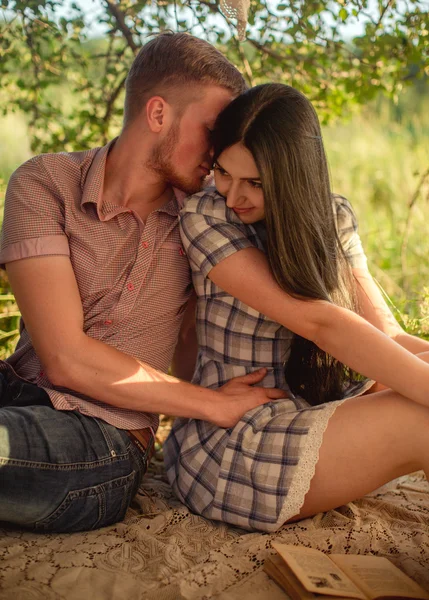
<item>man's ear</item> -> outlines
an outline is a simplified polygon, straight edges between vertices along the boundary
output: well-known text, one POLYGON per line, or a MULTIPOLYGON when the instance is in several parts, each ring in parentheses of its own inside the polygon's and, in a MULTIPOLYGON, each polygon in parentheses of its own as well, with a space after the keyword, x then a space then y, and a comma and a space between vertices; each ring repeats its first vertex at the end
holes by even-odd
POLYGON ((149 128, 152 132, 157 133, 161 131, 167 124, 170 114, 170 106, 161 96, 154 96, 147 101, 146 108, 146 115, 149 128))

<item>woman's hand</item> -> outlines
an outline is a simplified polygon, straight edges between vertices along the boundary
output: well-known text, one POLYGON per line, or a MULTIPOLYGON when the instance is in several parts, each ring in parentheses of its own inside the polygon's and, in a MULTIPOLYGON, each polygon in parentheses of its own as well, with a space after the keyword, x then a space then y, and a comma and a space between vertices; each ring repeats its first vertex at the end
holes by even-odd
POLYGON ((263 380, 267 372, 265 367, 254 372, 238 377, 232 379, 218 390, 219 397, 219 402, 212 406, 214 414, 208 419, 212 422, 221 427, 227 428, 232 427, 238 422, 245 413, 254 408, 275 399, 280 399, 288 397, 288 393, 283 390, 275 388, 252 387, 256 384, 263 380))

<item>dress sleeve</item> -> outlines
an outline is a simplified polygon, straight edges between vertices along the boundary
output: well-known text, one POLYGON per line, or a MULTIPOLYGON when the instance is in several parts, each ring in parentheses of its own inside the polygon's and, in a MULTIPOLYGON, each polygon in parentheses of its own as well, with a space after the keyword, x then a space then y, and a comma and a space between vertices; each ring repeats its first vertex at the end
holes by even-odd
POLYGON ((344 197, 336 195, 334 198, 334 209, 338 234, 346 257, 352 268, 367 268, 367 258, 363 249, 360 237, 358 231, 358 225, 356 216, 351 205, 344 197))
POLYGON ((44 167, 43 155, 33 158, 22 165, 11 176, 6 193, 3 224, 0 248, 0 266, 3 267, 6 263, 25 258, 46 255, 70 255, 68 239, 65 233, 64 218, 64 205, 57 192, 54 183, 44 167))
POLYGON ((224 198, 214 191, 202 192, 187 199, 180 215, 180 228, 182 241, 192 269, 207 276, 211 269, 227 257, 240 250, 251 247, 259 247, 254 230, 243 224, 235 214, 226 205, 224 198))

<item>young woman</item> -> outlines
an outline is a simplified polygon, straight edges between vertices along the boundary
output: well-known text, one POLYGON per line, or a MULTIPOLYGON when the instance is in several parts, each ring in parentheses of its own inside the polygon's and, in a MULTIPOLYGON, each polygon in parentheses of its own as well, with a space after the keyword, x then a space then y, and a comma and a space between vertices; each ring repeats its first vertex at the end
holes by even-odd
POLYGON ((309 101, 297 90, 277 83, 254 87, 232 102, 219 116, 214 133, 216 189, 210 188, 188 199, 181 215, 182 238, 191 264, 197 296, 197 327, 199 350, 194 382, 215 389, 235 377, 262 367, 267 370, 262 385, 285 389, 289 398, 270 402, 247 413, 233 429, 223 429, 204 421, 177 419, 164 448, 168 477, 178 497, 196 513, 252 530, 274 531, 286 522, 316 514, 360 497, 399 475, 423 468, 428 475, 429 471, 429 343, 404 333, 392 317, 368 271, 351 205, 343 198, 332 194, 318 119, 309 101))

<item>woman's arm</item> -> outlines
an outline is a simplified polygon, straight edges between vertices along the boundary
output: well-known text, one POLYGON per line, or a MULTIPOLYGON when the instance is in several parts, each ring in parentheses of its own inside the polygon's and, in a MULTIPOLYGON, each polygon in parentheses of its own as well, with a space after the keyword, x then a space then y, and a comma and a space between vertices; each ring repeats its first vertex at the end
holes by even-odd
POLYGON ((312 341, 321 348, 356 371, 365 375, 424 405, 429 406, 429 365, 419 359, 360 316, 346 309, 324 301, 302 300, 291 297, 280 288, 272 275, 266 256, 257 248, 245 248, 232 254, 214 266, 208 273, 208 277, 217 285, 227 292, 295 333, 312 341))
POLYGON ((384 299, 379 289, 368 270, 364 269, 353 269, 353 273, 356 280, 357 286, 358 301, 360 306, 360 311, 363 317, 377 328, 385 333, 403 347, 414 354, 416 354, 429 351, 429 342, 420 338, 409 334, 404 331, 394 317, 384 299))

